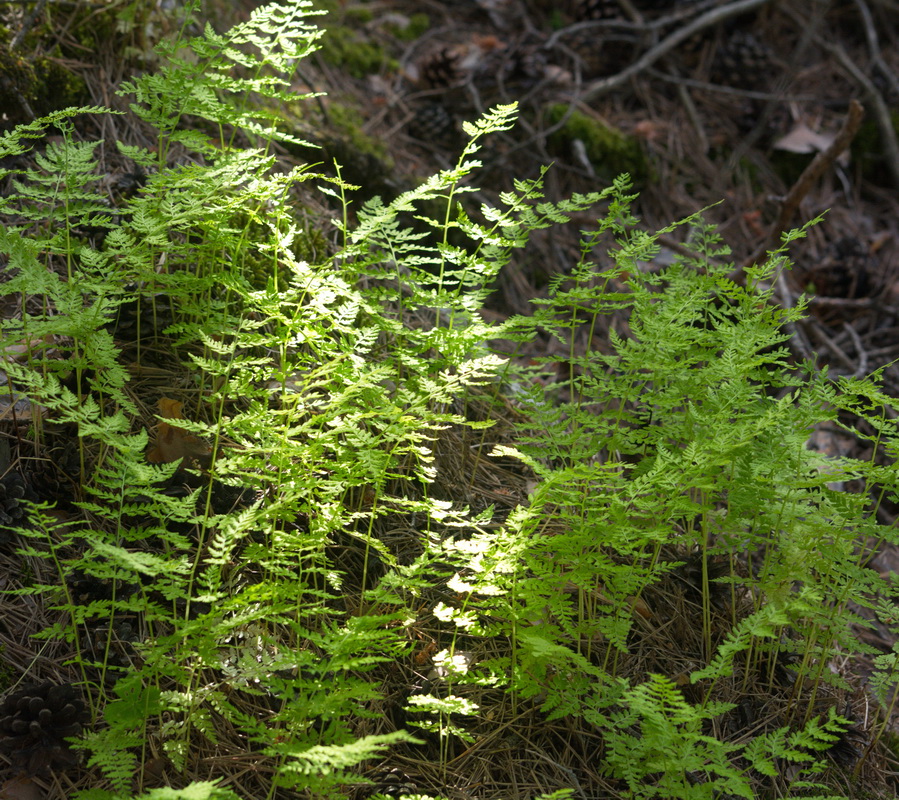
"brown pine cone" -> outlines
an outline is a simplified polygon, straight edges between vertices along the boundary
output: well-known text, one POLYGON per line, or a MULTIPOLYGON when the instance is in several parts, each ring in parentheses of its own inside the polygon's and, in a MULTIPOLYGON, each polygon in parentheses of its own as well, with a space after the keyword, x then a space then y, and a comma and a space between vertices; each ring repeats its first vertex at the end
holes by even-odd
POLYGON ((770 85, 777 69, 776 62, 770 49, 749 32, 737 30, 717 48, 712 63, 710 75, 712 82, 736 88, 751 89, 763 88, 770 85))
POLYGON ((846 236, 829 245, 826 256, 820 261, 801 275, 807 289, 821 296, 854 299, 870 296, 878 289, 870 278, 872 258, 868 250, 856 236, 846 236))
POLYGON ((459 84, 467 74, 462 65, 462 50, 452 47, 446 46, 425 56, 418 65, 419 80, 421 84, 430 88, 448 88, 459 84))
POLYGON ((617 73, 632 63, 637 56, 636 42, 629 34, 615 33, 601 34, 594 30, 577 30, 562 36, 561 43, 576 57, 584 77, 589 78, 598 77, 617 73))
POLYGON ((15 761, 29 775, 39 775, 75 767, 78 762, 77 754, 71 750, 65 738, 80 735, 88 716, 84 704, 77 689, 70 684, 56 685, 49 681, 8 695, 0 705, 0 750, 8 754, 15 754, 15 761))
POLYGON ((0 481, 0 543, 10 541, 14 528, 27 525, 27 510, 22 503, 23 500, 35 501, 37 499, 27 481, 19 473, 9 472, 0 481))
POLYGON ((67 507, 74 498, 72 482, 69 476, 64 472, 59 463, 58 458, 64 457, 61 447, 55 452, 51 452, 48 458, 30 459, 23 468, 23 474, 27 483, 30 487, 36 498, 43 502, 53 503, 59 507, 67 507))
POLYGON ((413 117, 408 124, 408 130, 410 135, 430 145, 448 149, 455 146, 459 137, 455 119, 441 103, 429 103, 416 108, 413 117))
MULTIPOLYGON (((139 339, 155 338, 176 320, 171 300, 167 295, 160 293, 148 295, 138 293, 138 296, 121 304, 107 326, 115 339, 124 342, 133 342, 139 339)), ((129 291, 137 291, 133 286, 129 291)))
POLYGON ((601 20, 623 18, 622 8, 616 0, 568 0, 569 13, 574 21, 601 20))

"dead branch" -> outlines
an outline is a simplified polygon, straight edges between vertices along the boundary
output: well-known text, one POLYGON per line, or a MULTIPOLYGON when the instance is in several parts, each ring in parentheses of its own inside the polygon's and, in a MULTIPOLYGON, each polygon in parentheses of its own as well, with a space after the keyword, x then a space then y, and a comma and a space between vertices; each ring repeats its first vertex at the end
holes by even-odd
POLYGON ((899 189, 899 145, 892 123, 890 111, 882 95, 871 80, 848 55, 841 46, 832 45, 828 43, 825 48, 833 54, 854 80, 864 88, 866 94, 870 100, 884 148, 884 155, 894 186, 899 189))
POLYGON ((851 100, 845 122, 829 147, 819 153, 805 169, 784 198, 778 218, 772 226, 766 239, 741 266, 737 274, 741 274, 745 269, 761 261, 769 251, 775 250, 780 246, 782 233, 788 229, 803 199, 813 185, 833 164, 842 152, 849 147, 861 124, 864 114, 864 107, 856 100, 851 100))
POLYGON ((688 24, 675 30, 658 44, 646 52, 636 61, 627 68, 612 76, 589 83, 580 98, 582 102, 588 102, 615 89, 645 70, 679 44, 701 31, 733 16, 747 12, 765 4, 769 0, 737 0, 737 1, 715 8, 701 15, 688 24))

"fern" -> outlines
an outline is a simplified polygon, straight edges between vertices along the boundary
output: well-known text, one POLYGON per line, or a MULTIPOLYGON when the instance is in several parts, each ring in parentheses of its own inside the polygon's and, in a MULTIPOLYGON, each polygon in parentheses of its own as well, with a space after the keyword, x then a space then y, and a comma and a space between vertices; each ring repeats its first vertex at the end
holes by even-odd
MULTIPOLYGON (((336 197, 347 187, 302 167, 284 171, 270 152, 271 141, 296 141, 280 128, 276 102, 291 100, 291 74, 318 39, 306 2, 274 2, 225 34, 181 35, 160 47, 163 68, 122 85, 134 111, 158 136, 155 149, 120 145, 121 153, 148 172, 141 192, 112 204, 101 198, 96 142, 77 142, 71 118, 104 109, 68 109, 0 137, 0 154, 26 154, 53 124, 63 135, 17 175, 0 209, 9 223, 0 232, 9 277, 0 291, 21 313, 2 322, 4 349, 29 356, 5 361, 10 390, 30 400, 36 440, 44 418, 78 429, 80 474, 77 518, 59 526, 46 509, 34 508, 21 553, 50 562, 60 579, 22 589, 62 615, 40 636, 70 644, 97 723, 79 744, 106 783, 80 798, 128 798, 150 737, 186 775, 198 750, 232 736, 272 764, 270 795, 280 788, 336 797, 361 780, 360 764, 417 739, 405 732, 369 733, 383 702, 383 677, 413 650, 412 631, 425 609, 450 645, 436 656, 447 691, 408 697, 412 726, 439 734, 444 761, 449 739, 476 742, 479 707, 466 690, 486 686, 537 707, 542 720, 581 719, 601 734, 601 770, 625 783, 630 797, 754 797, 754 773, 774 777, 783 759, 797 765, 806 788, 818 790, 823 755, 851 723, 817 704, 824 687, 841 683, 827 667, 835 651, 864 651, 850 628, 859 605, 895 622, 885 583, 856 551, 859 538, 896 540, 878 523, 870 496, 835 491, 834 481, 862 477, 884 497, 896 498, 897 428, 877 379, 833 381, 810 365, 793 368, 785 345, 804 305, 786 311, 770 302, 783 251, 749 270, 745 287, 733 283, 718 236, 698 215, 686 220, 689 253, 655 274, 643 268, 659 251, 658 235, 637 230, 627 176, 602 191, 553 203, 544 202, 542 177, 518 182, 493 205, 468 204, 483 140, 512 126, 517 108, 503 105, 464 127, 470 138, 456 164, 392 200, 373 199, 338 225, 344 246, 311 262, 298 254, 297 190, 309 181, 336 197), (474 397, 518 409, 518 442, 498 444, 492 456, 518 459, 534 477, 531 495, 504 518, 454 505, 438 491, 441 437, 451 428, 486 453, 498 411, 471 414, 474 397), (702 651, 681 675, 624 674, 636 635, 658 623, 644 600, 679 567, 669 553, 701 556, 702 651), (488 324, 479 313, 499 274, 533 233, 599 207, 572 270, 557 275, 530 317, 488 324), (769 682, 789 650, 797 697, 793 719, 730 743, 711 734, 735 707, 717 696, 767 668, 769 682), (147 368, 162 344, 189 377, 191 404, 179 417, 147 418, 133 393, 132 373, 147 368), (826 458, 806 448, 808 429, 823 421, 842 423, 841 409, 860 417, 875 454, 869 463, 826 458), (110 662, 109 643, 89 654, 81 645, 90 626, 127 616, 143 626, 129 671, 110 662), (494 339, 524 340, 552 336, 563 351, 524 368, 491 351, 494 339), (159 464, 147 459, 153 426, 204 446, 159 464), (132 344, 116 336, 116 319, 131 305, 152 313, 132 344), (79 575, 108 587, 107 596, 79 603, 65 581, 79 575), (731 593, 726 634, 714 631, 712 593, 721 586, 731 593), (492 657, 462 667, 461 637, 491 643, 492 657), (395 520, 412 533, 404 550, 381 533, 395 520), (716 556, 729 562, 726 576, 711 575, 708 564, 716 556)), ((180 789, 152 789, 145 800, 238 797, 213 781, 196 781, 180 789)), ((887 707, 896 665, 893 656, 879 656, 873 686, 887 707)))

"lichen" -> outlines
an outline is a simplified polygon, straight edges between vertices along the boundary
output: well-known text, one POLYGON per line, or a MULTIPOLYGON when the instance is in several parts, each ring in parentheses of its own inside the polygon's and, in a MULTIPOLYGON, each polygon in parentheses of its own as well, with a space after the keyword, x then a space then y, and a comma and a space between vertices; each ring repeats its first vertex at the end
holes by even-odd
POLYGON ((550 134, 547 141, 549 152, 571 161, 574 142, 579 142, 597 177, 604 182, 610 182, 621 173, 628 173, 638 190, 649 178, 651 170, 638 140, 625 134, 619 130, 565 104, 553 104, 545 110, 546 126, 552 127, 561 123, 561 127, 550 134))

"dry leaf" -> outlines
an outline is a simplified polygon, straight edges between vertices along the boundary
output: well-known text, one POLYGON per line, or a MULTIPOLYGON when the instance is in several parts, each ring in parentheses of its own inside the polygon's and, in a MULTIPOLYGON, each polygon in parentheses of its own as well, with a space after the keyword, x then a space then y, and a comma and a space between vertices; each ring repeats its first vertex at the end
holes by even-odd
POLYGON ((0 789, 0 800, 43 800, 44 794, 42 790, 29 778, 22 776, 7 781, 0 789))
POLYGON ((45 407, 32 402, 25 396, 15 391, 11 392, 8 383, 8 379, 5 372, 0 371, 0 420, 8 418, 17 420, 18 424, 31 424, 34 416, 45 416, 48 411, 45 407))
POLYGON ((652 610, 642 598, 632 596, 627 598, 631 604, 634 611, 645 619, 650 619, 654 616, 652 610))
MULTIPOLYGON (((776 141, 773 148, 795 153, 817 153, 825 150, 834 142, 835 134, 822 134, 815 131, 803 123, 799 123, 788 133, 776 141)), ((844 165, 848 160, 848 153, 844 152, 839 156, 838 161, 844 165)))
POLYGON ((6 342, 0 345, 0 353, 3 359, 11 361, 25 362, 30 358, 38 351, 45 351, 54 344, 54 339, 51 334, 47 334, 40 338, 31 338, 27 337, 23 339, 11 342, 6 342))
MULTIPOLYGON (((146 457, 150 463, 170 463, 175 461, 197 459, 202 463, 206 461, 211 454, 211 449, 208 444, 198 437, 173 424, 162 420, 157 426, 157 433, 155 446, 148 451, 146 457)), ((183 404, 179 401, 167 398, 160 398, 158 405, 160 415, 172 420, 184 419, 181 413, 183 404)))

